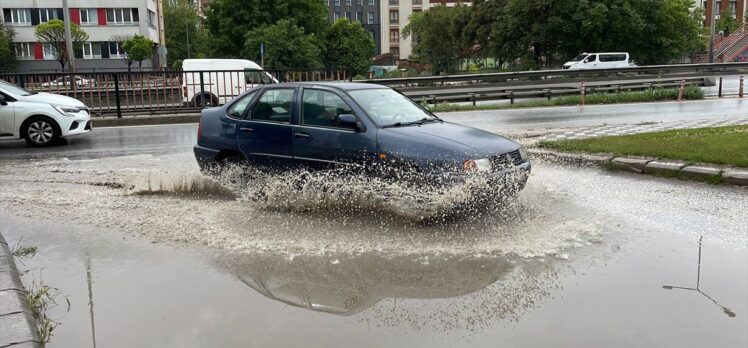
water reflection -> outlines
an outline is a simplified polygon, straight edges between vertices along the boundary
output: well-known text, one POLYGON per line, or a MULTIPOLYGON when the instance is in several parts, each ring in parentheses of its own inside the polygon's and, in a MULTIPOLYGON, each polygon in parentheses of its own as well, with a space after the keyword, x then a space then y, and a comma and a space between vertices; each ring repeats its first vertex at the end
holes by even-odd
POLYGON ((715 299, 704 292, 700 288, 701 261, 702 248, 702 244, 703 236, 699 237, 698 261, 696 283, 696 288, 668 285, 663 285, 662 288, 666 290, 671 290, 675 289, 691 291, 695 291, 704 296, 712 302, 717 306, 720 307, 727 316, 732 318, 736 316, 736 315, 733 311, 719 303, 715 299))
POLYGON ((390 257, 374 254, 351 256, 324 256, 273 254, 235 254, 223 257, 220 262, 230 269, 245 284, 267 297, 300 308, 339 315, 351 315, 370 307, 387 298, 400 299, 432 299, 456 297, 479 291, 494 283, 513 269, 515 264, 510 260, 502 257, 444 257, 426 256, 390 257))
POLYGON ((88 294, 88 302, 90 321, 91 326, 92 344, 93 348, 97 347, 96 346, 95 322, 94 315, 93 291, 92 282, 92 268, 90 255, 86 254, 85 257, 85 263, 87 284, 88 294))

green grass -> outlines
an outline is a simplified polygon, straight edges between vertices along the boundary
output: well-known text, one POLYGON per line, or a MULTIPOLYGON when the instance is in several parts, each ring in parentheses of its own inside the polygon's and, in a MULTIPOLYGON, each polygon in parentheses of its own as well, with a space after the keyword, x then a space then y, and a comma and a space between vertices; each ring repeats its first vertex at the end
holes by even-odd
POLYGON ((575 140, 547 141, 539 143, 538 147, 556 149, 564 151, 596 153, 611 153, 618 155, 657 157, 694 162, 701 162, 748 167, 748 125, 724 127, 675 130, 620 136, 601 137, 575 140))
MULTIPOLYGON (((652 88, 647 90, 637 91, 632 91, 617 93, 596 93, 588 94, 585 101, 586 105, 643 102, 668 101, 677 100, 678 94, 678 88, 652 88)), ((563 96, 549 100, 535 100, 522 102, 518 102, 514 104, 500 104, 466 105, 446 103, 442 104, 438 104, 428 107, 433 112, 440 112, 463 111, 509 109, 535 107, 560 106, 571 105, 579 105, 581 97, 578 95, 570 95, 568 96, 563 96)), ((704 92, 699 87, 693 86, 686 86, 683 97, 687 100, 699 100, 704 98, 704 92)))

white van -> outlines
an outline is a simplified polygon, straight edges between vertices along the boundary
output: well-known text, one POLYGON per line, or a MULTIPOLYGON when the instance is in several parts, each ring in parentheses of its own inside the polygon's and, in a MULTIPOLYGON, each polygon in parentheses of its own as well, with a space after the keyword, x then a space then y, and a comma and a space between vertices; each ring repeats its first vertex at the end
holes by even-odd
POLYGON ((596 69, 619 68, 632 66, 629 62, 629 54, 625 52, 608 52, 604 53, 582 53, 563 65, 563 69, 596 69))
POLYGON ((202 105, 203 101, 207 106, 216 106, 224 104, 245 91, 256 86, 264 84, 277 83, 277 80, 268 73, 264 71, 262 67, 252 61, 239 59, 187 59, 182 62, 183 77, 182 79, 183 101, 186 105, 195 106, 202 105), (202 89, 201 86, 201 72, 202 74, 202 89))

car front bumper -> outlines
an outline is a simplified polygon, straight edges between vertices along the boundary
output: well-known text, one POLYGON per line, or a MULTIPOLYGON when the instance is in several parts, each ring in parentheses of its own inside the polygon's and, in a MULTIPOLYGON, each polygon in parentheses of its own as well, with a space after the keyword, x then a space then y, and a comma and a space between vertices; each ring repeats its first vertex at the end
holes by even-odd
POLYGON ((65 137, 68 136, 81 134, 89 132, 92 130, 92 123, 90 115, 88 112, 79 112, 77 115, 72 117, 68 116, 58 116, 56 119, 60 127, 61 136, 65 137))

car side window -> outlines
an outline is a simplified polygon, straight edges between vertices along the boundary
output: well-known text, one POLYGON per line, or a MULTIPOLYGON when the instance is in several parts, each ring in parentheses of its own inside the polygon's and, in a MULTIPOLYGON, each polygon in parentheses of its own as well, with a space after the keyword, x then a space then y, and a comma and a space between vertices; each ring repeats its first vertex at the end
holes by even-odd
POLYGON ((590 55, 586 60, 585 58, 585 63, 594 62, 597 60, 597 55, 590 55))
POLYGON ((249 93, 241 98, 229 107, 227 114, 232 117, 237 118, 243 118, 246 111, 249 105, 253 98, 256 94, 256 91, 249 93))
POLYGON ((352 110, 346 102, 339 96, 332 92, 321 90, 309 89, 305 89, 303 93, 302 102, 302 109, 301 124, 306 125, 330 127, 339 127, 338 120, 338 116, 342 114, 353 114, 352 110))
POLYGON ((290 123, 291 112, 293 100, 294 89, 286 88, 281 88, 279 89, 269 89, 264 92, 252 110, 251 119, 254 120, 279 122, 290 123))

